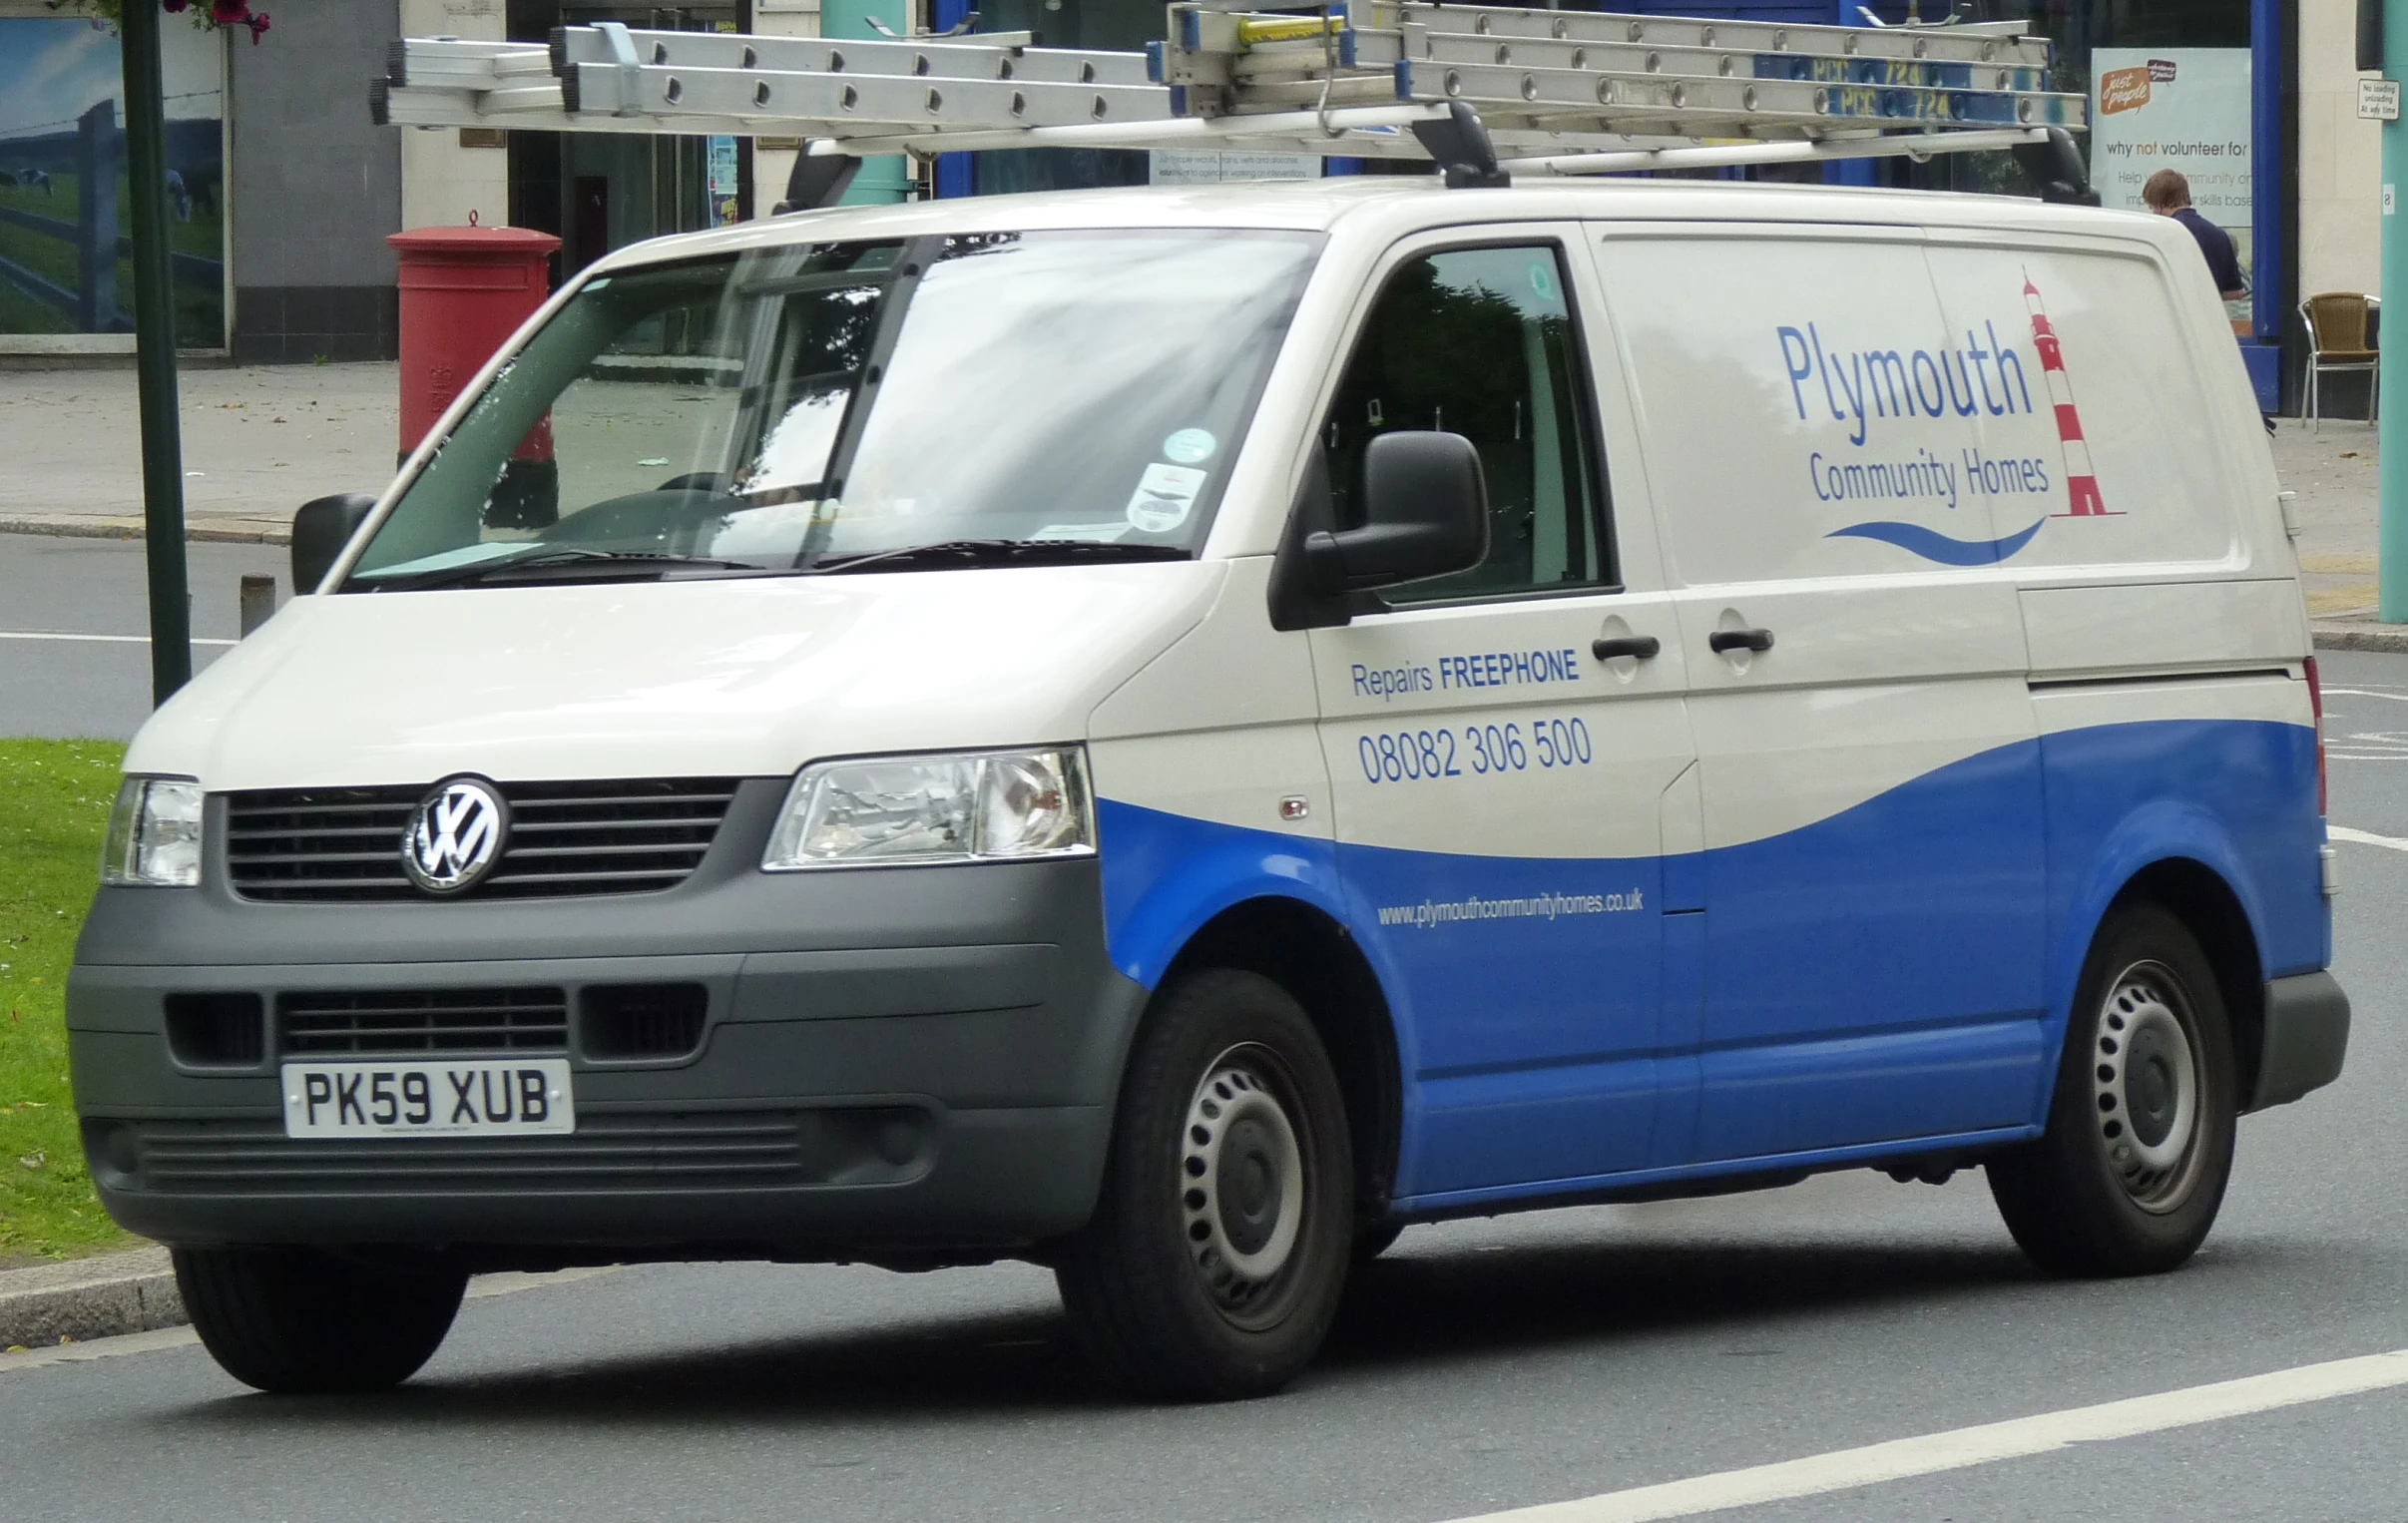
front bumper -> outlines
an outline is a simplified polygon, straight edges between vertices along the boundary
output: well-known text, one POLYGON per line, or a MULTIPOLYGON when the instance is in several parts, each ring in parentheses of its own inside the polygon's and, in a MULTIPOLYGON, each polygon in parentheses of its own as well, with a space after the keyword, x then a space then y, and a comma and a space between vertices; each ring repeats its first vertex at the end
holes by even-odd
POLYGON ((128 1229, 171 1244, 313 1243, 663 1254, 677 1249, 802 1257, 1009 1249, 1078 1228, 1096 1199, 1122 1061, 1147 995, 1106 957, 1099 875, 1093 860, 763 875, 752 867, 758 848, 742 796, 702 868, 678 889, 629 897, 331 905, 246 903, 216 882, 196 890, 104 889, 86 925, 68 992, 70 1056, 92 1174, 106 1209, 128 1229), (296 1140, 282 1135, 278 995, 542 987, 561 990, 572 1013, 592 985, 699 984, 708 994, 701 1046, 658 1061, 597 1057, 569 1023, 578 1130, 561 1138, 296 1140), (165 1035, 169 995, 257 995, 267 1016, 265 1052, 248 1064, 183 1062, 165 1035))

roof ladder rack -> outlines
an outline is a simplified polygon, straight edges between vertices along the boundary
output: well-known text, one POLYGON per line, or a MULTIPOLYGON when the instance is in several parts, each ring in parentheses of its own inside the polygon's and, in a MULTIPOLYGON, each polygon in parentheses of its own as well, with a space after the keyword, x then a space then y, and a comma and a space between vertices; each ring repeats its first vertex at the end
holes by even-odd
POLYGON ((380 124, 802 137, 818 158, 1056 146, 1135 149, 1212 148, 1436 161, 1458 186, 1500 185, 1509 177, 2017 149, 2054 200, 2089 196, 2068 133, 2086 127, 2084 97, 2046 90, 2050 45, 2015 23, 1855 28, 1441 4, 1428 0, 1356 0, 1350 5, 1182 0, 1168 7, 1169 36, 1143 53, 1040 48, 1028 33, 853 40, 641 30, 610 22, 556 29, 548 46, 420 38, 395 42, 370 104, 380 124))

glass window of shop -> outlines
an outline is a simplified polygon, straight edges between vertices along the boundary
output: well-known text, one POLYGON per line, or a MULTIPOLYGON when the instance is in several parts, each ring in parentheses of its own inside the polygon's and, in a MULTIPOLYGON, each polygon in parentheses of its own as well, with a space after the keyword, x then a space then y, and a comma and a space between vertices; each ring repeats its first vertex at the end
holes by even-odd
MULTIPOLYGON (((750 138, 644 134, 516 132, 509 135, 510 224, 560 236, 554 282, 611 251, 650 238, 733 224, 749 215, 750 138)), ((554 27, 616 20, 645 30, 740 31, 749 13, 740 0, 692 0, 682 5, 650 6, 618 0, 509 0, 507 22, 510 38, 544 43, 554 27)))
MULTIPOLYGON (((1164 36, 1165 10, 1159 0, 977 0, 980 32, 1034 32, 1041 47, 1141 51, 1164 36)), ((975 155, 975 189, 978 195, 1145 184, 1150 182, 1150 156, 1142 151, 1049 149, 990 152, 975 155)))

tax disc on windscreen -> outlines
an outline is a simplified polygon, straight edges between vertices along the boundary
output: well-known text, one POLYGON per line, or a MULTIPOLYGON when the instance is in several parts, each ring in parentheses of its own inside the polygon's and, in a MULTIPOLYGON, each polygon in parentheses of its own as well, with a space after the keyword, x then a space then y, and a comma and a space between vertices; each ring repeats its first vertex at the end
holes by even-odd
POLYGON ((1172 433, 1163 443, 1163 453, 1168 460, 1184 465, 1193 465, 1209 458, 1215 451, 1217 442, 1211 432, 1199 428, 1186 428, 1172 433))

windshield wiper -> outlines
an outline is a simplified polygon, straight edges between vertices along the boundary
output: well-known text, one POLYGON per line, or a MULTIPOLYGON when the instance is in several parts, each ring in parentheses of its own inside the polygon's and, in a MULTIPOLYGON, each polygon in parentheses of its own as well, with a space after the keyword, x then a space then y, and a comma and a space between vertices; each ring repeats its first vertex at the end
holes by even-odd
POLYGON ((842 574, 878 567, 907 568, 918 562, 920 569, 967 569, 987 567, 1070 564, 1082 561, 1167 561, 1192 559, 1190 552, 1177 546, 1060 539, 961 539, 825 559, 795 570, 798 575, 842 574))
POLYGON ((684 569, 758 571, 766 569, 754 563, 651 552, 617 551, 575 547, 546 547, 534 553, 503 557, 431 571, 417 576, 367 582, 371 591, 419 590, 470 585, 482 581, 539 580, 568 581, 581 577, 662 576, 684 569), (570 575, 549 575, 565 571, 570 575))

